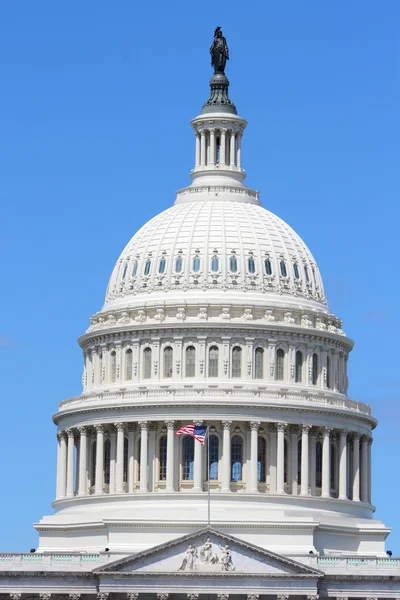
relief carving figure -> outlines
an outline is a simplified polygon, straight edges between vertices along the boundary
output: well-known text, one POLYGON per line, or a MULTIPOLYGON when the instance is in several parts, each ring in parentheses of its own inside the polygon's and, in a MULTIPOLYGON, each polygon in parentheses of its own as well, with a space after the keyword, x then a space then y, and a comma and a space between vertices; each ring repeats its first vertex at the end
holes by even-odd
POLYGON ((198 552, 196 546, 190 544, 187 549, 184 556, 181 566, 178 570, 181 571, 190 570, 194 570, 195 566, 195 562, 198 556, 198 552))
POLYGON ((204 545, 200 550, 200 559, 203 563, 213 565, 218 563, 219 561, 218 556, 213 552, 212 547, 212 543, 209 537, 207 539, 204 545))
POLYGON ((219 559, 221 566, 221 570, 224 571, 234 571, 235 569, 234 565, 233 565, 231 552, 227 544, 223 549, 222 547, 222 553, 219 559))

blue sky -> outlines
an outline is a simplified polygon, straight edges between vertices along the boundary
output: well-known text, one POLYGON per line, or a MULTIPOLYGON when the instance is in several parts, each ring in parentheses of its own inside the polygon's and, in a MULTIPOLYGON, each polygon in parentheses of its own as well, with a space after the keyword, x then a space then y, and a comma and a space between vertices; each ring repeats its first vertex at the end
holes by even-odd
POLYGON ((399 482, 396 444, 399 440, 400 397, 398 303, 399 292, 398 261, 400 129, 399 35, 400 7, 398 0, 321 2, 316 0, 196 3, 187 1, 112 2, 96 1, 57 3, 44 0, 15 2, 5 0, 0 6, 0 115, 0 200, 2 292, 0 296, 0 358, 2 415, 2 531, 0 551, 26 551, 38 544, 32 523, 49 512, 55 489, 56 438, 51 418, 60 400, 79 393, 83 358, 75 339, 87 328, 89 317, 101 307, 109 274, 126 242, 144 222, 173 203, 175 190, 188 184, 194 156, 194 140, 189 123, 207 98, 210 69, 208 51, 215 25, 222 25, 232 54, 227 69, 233 101, 249 123, 243 143, 243 159, 250 185, 261 191, 262 204, 287 221, 303 237, 319 263, 331 309, 344 320, 344 330, 357 342, 350 360, 350 397, 370 403, 380 423, 373 444, 373 499, 378 508, 376 515, 394 529, 386 546, 400 556, 399 482))

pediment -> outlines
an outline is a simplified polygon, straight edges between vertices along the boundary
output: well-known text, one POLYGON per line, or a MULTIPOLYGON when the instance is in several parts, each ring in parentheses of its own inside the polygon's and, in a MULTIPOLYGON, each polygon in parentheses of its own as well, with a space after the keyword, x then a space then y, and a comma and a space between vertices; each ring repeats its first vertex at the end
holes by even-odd
POLYGON ((246 574, 277 577, 319 577, 323 574, 307 566, 211 528, 206 528, 117 561, 96 570, 98 573, 115 575, 168 573, 183 574, 246 574))

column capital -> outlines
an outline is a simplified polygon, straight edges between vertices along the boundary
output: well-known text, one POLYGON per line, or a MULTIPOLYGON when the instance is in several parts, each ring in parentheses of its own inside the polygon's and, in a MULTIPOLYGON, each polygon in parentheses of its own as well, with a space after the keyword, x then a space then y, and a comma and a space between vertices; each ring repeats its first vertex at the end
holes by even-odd
POLYGON ((229 600, 229 594, 223 593, 218 593, 217 596, 217 600, 229 600))
POLYGON ((372 436, 368 438, 368 444, 370 447, 373 443, 373 439, 372 436))
POLYGON ((259 600, 259 594, 248 594, 247 596, 247 600, 259 600))
POLYGON ((202 426, 204 423, 204 421, 202 420, 198 420, 194 422, 196 426, 202 426))
POLYGON ((120 431, 124 432, 125 430, 126 424, 122 422, 118 422, 113 424, 116 429, 118 433, 120 431))
POLYGON ((167 428, 167 430, 174 430, 175 426, 175 421, 173 420, 166 420, 164 422, 167 428))
POLYGON ((277 595, 277 600, 287 600, 289 599, 289 595, 277 595))
POLYGON ((333 429, 327 426, 326 425, 323 429, 323 432, 324 438, 325 436, 330 437, 333 430, 333 429))
POLYGON ((70 438, 74 438, 75 436, 75 430, 72 428, 68 428, 66 431, 66 433, 69 439, 70 438))
POLYGON ((39 593, 39 596, 40 600, 50 600, 51 596, 51 593, 39 593))
MULTIPOLYGON (((311 425, 306 424, 302 424, 302 433, 309 433, 312 427, 311 425)), ((307 597, 310 598, 315 598, 313 597, 307 597)))
POLYGON ((140 594, 136 592, 134 593, 127 593, 127 600, 138 600, 139 595, 140 594))
POLYGON ((79 593, 70 593, 69 596, 69 600, 80 600, 81 596, 81 594, 79 593))
POLYGON ((80 435, 87 435, 88 431, 88 427, 86 426, 79 426, 77 429, 80 435))
POLYGON ((150 422, 148 421, 140 421, 139 424, 141 430, 149 430, 150 426, 150 422))
POLYGON ((170 595, 169 593, 157 593, 157 600, 168 600, 170 595))
POLYGON ((58 431, 56 435, 58 440, 64 439, 65 441, 67 437, 66 431, 62 430, 63 431, 58 431))
POLYGON ((315 595, 307 595, 307 600, 319 600, 319 595, 317 594, 315 595))
POLYGON ((352 435, 353 441, 359 441, 361 436, 359 432, 353 432, 352 435))
POLYGON ((108 600, 109 594, 108 592, 98 592, 97 595, 97 600, 108 600))
POLYGON ((222 421, 223 429, 225 430, 229 430, 231 429, 232 421, 222 421))
POLYGON ((347 438, 348 434, 349 434, 349 430, 345 429, 340 429, 339 428, 338 433, 341 437, 347 438))
POLYGON ((21 595, 23 594, 20 593, 10 593, 9 596, 10 596, 10 600, 19 600, 21 599, 21 595))
POLYGON ((277 431, 284 432, 285 432, 287 424, 282 422, 278 422, 277 425, 277 431))
POLYGON ((192 593, 188 593, 187 596, 187 600, 198 600, 199 596, 199 594, 192 593))
POLYGON ((254 430, 258 431, 260 427, 261 423, 258 421, 250 421, 248 424, 248 426, 250 430, 254 430))
POLYGON ((97 424, 99 425, 95 425, 94 427, 97 434, 100 433, 104 433, 105 429, 103 424, 97 424))

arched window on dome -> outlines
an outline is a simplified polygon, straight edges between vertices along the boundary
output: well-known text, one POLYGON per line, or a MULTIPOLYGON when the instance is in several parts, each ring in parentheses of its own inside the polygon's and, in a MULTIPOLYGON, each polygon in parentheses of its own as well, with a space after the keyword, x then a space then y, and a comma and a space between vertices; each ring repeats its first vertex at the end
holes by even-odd
POLYGON ((171 378, 173 374, 173 351, 172 347, 168 346, 168 347, 164 348, 163 357, 163 372, 164 378, 171 378))
POLYGON ((264 375, 264 352, 263 348, 258 347, 255 351, 255 366, 254 373, 255 379, 263 379, 264 375))
POLYGON ((188 377, 195 377, 196 354, 196 351, 194 346, 189 346, 186 348, 185 355, 186 359, 185 360, 185 376, 188 377))
POLYGON ((143 354, 143 379, 147 379, 151 378, 151 370, 152 356, 152 352, 151 348, 148 347, 144 349, 143 354))
POLYGON ((266 482, 266 439, 262 436, 258 436, 258 448, 257 453, 258 457, 257 468, 257 478, 258 482, 266 482))
POLYGON ((214 255, 213 254, 211 261, 211 271, 214 272, 218 272, 219 270, 219 260, 218 256, 214 255))
POLYGON ((295 382, 297 383, 301 383, 302 381, 303 375, 302 377, 303 369, 303 356, 301 351, 296 351, 295 360, 295 382))
POLYGON ((116 352, 114 351, 112 351, 110 355, 110 380, 113 384, 116 380, 116 352))
POLYGON ((234 435, 231 440, 231 481, 242 481, 243 456, 243 442, 241 436, 237 435, 234 435))
POLYGON ((194 476, 194 438, 190 436, 184 436, 183 438, 182 447, 183 451, 182 478, 184 480, 193 480, 194 476))
POLYGON ((237 259, 235 255, 232 255, 229 262, 230 270, 232 273, 236 273, 237 271, 237 259))
POLYGON ((132 380, 132 375, 133 357, 133 353, 131 349, 127 349, 125 353, 125 379, 128 381, 132 380))
POLYGON ((322 445, 320 441, 317 441, 316 444, 316 476, 315 474, 316 480, 316 487, 321 489, 322 485, 322 445))
POLYGON ((313 385, 317 385, 318 381, 318 357, 316 353, 314 353, 312 357, 312 383, 313 385))
POLYGON ((132 276, 133 278, 136 277, 137 271, 137 262, 136 260, 133 264, 132 272, 132 276))
POLYGON ((211 346, 209 350, 208 372, 208 376, 211 377, 218 377, 219 357, 219 350, 217 346, 211 346))
POLYGON ((218 475, 219 453, 219 438, 215 435, 211 435, 209 438, 209 445, 210 443, 209 452, 209 473, 210 481, 218 480, 218 475))
POLYGON ((158 270, 159 274, 163 274, 165 271, 166 263, 166 259, 162 257, 159 263, 159 268, 158 270))
POLYGON ((175 271, 176 273, 180 273, 182 271, 183 261, 182 257, 180 256, 178 256, 175 261, 175 271))
POLYGON ((144 271, 144 275, 147 276, 150 274, 151 266, 151 260, 149 259, 147 259, 145 263, 144 271))
POLYGON ((304 265, 304 271, 307 284, 308 282, 309 284, 310 279, 309 281, 309 274, 307 265, 304 265))
POLYGON ((127 272, 128 266, 128 265, 126 262, 123 269, 122 278, 122 280, 125 280, 127 272))
POLYGON ((298 266, 296 262, 294 262, 293 265, 293 270, 295 279, 298 280, 300 279, 300 275, 298 266))
POLYGON ((232 350, 232 377, 235 378, 240 378, 241 376, 242 351, 241 347, 235 346, 232 350))
POLYGON ((248 270, 250 274, 254 274, 255 272, 255 262, 253 257, 251 255, 248 259, 248 270))
POLYGON ((269 258, 266 258, 264 262, 265 273, 267 276, 271 276, 272 274, 272 267, 271 262, 269 258))
POLYGON ((200 263, 201 265, 200 257, 196 255, 193 259, 192 266, 192 268, 193 272, 198 273, 200 270, 200 263))
POLYGON ((166 481, 167 459, 167 435, 162 435, 159 440, 159 481, 166 481))
POLYGON ((330 358, 331 357, 327 356, 326 367, 326 384, 328 389, 331 389, 331 363, 330 358))
POLYGON ((124 437, 124 450, 123 471, 123 483, 127 485, 128 477, 128 441, 127 437, 124 437))
POLYGON ((111 450, 111 443, 109 438, 108 437, 105 441, 104 446, 104 483, 107 485, 111 484, 110 483, 110 472, 111 450))
POLYGON ((275 379, 278 381, 283 381, 284 377, 284 352, 281 348, 276 351, 276 362, 275 375, 275 379))
POLYGON ((281 260, 280 263, 280 269, 282 277, 287 277, 287 273, 286 264, 284 260, 281 260))

